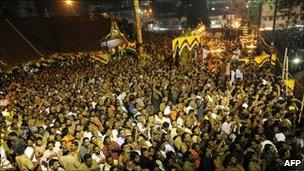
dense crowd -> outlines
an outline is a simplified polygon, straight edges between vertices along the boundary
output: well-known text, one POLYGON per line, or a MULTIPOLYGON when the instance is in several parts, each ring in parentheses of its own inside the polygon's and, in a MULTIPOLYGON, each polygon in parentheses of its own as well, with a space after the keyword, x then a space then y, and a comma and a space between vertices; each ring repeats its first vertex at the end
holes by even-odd
MULTIPOLYGON (((74 58, 67 61, 57 61, 56 65, 46 66, 34 72, 19 71, 15 78, 5 77, 6 81, 2 82, 0 115, 1 129, 1 170, 121 170, 178 170, 189 171, 198 170, 235 171, 289 170, 291 167, 284 167, 285 160, 291 159, 304 161, 304 135, 303 126, 298 124, 299 111, 292 101, 292 96, 285 96, 283 83, 281 79, 272 74, 271 68, 262 69, 252 65, 245 65, 236 59, 231 59, 232 53, 226 52, 224 60, 220 58, 216 67, 211 70, 203 64, 197 64, 187 68, 166 65, 161 59, 169 52, 169 45, 165 46, 161 43, 154 43, 155 36, 151 34, 149 39, 154 38, 145 48, 152 56, 142 63, 133 58, 116 59, 104 64, 86 57, 74 58)), ((167 44, 171 39, 162 34, 165 40, 158 38, 167 44)), ((298 165, 297 170, 304 169, 298 165)))

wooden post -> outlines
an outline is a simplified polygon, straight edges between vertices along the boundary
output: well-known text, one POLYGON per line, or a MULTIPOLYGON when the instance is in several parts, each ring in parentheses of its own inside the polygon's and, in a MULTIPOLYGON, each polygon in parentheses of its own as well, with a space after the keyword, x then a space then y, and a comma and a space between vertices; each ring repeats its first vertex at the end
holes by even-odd
MULTIPOLYGON (((286 58, 286 68, 285 79, 287 82, 289 78, 288 73, 289 75, 289 60, 287 55, 286 58)), ((285 92, 287 97, 288 95, 288 86, 285 82, 286 87, 285 85, 286 89, 286 91, 285 92)))
POLYGON ((304 94, 303 94, 301 106, 301 112, 303 112, 304 106, 304 94))
POLYGON ((135 20, 136 25, 137 41, 137 50, 139 58, 140 59, 142 59, 144 57, 143 54, 143 45, 141 29, 141 19, 139 13, 140 8, 139 7, 139 0, 133 0, 134 4, 134 8, 135 20))
POLYGON ((300 123, 302 114, 303 113, 304 105, 304 92, 303 95, 301 103, 300 115, 299 116, 298 123, 300 123))
POLYGON ((282 75, 282 79, 285 79, 286 63, 286 60, 288 49, 286 46, 285 51, 283 65, 282 75))

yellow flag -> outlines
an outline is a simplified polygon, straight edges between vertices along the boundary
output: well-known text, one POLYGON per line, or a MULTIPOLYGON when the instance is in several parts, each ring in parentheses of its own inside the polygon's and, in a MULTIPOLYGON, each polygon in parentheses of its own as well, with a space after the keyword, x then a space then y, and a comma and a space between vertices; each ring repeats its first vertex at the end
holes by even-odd
POLYGON ((295 82, 293 79, 287 79, 289 80, 285 80, 285 83, 288 87, 290 89, 293 91, 294 90, 295 82))

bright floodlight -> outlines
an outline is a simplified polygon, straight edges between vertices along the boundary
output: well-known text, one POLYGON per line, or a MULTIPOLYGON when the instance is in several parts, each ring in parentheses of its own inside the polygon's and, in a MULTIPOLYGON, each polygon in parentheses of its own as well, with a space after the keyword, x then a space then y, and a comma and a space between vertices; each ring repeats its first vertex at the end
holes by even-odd
POLYGON ((293 61, 294 64, 296 64, 300 63, 300 59, 299 58, 295 58, 293 61))
POLYGON ((73 1, 71 0, 66 0, 65 2, 68 6, 72 5, 73 1))

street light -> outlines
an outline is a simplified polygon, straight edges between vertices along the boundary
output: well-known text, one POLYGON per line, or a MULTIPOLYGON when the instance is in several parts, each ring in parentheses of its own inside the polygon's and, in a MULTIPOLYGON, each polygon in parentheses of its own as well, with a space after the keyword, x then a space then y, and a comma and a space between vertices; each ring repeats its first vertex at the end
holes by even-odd
POLYGON ((71 6, 73 3, 73 1, 71 0, 67 0, 65 1, 66 5, 71 6))
POLYGON ((298 58, 295 58, 293 61, 294 64, 298 64, 302 61, 298 58))
POLYGON ((68 8, 70 15, 72 15, 72 9, 73 1, 71 0, 66 0, 65 3, 68 8))

